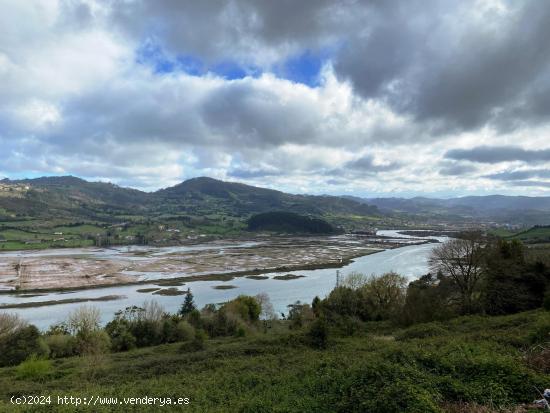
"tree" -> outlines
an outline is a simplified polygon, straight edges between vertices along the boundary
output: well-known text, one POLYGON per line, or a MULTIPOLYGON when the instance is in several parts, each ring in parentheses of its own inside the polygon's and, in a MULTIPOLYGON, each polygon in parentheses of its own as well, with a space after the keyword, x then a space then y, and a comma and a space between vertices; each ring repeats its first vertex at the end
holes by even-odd
POLYGON ((273 320, 277 319, 277 315, 274 310, 273 306, 267 293, 261 293, 257 295, 256 294, 255 298, 259 305, 260 305, 261 309, 260 317, 265 320, 273 320))
POLYGON ((360 289, 365 301, 370 314, 373 319, 389 319, 398 313, 404 304, 406 287, 407 283, 406 278, 394 272, 390 272, 379 276, 371 275, 360 289))
POLYGON ((322 302, 320 298, 317 296, 315 296, 312 301, 311 307, 316 317, 319 317, 321 313, 322 302))
POLYGON ((451 279, 447 278, 438 277, 431 274, 426 274, 418 279, 409 283, 407 290, 405 303, 399 321, 403 324, 408 325, 416 323, 421 323, 445 320, 450 318, 456 314, 456 288, 451 279))
POLYGON ((342 282, 342 286, 352 288, 350 289, 356 290, 362 287, 369 281, 369 277, 362 273, 357 272, 353 271, 355 272, 350 272, 344 279, 342 282))
POLYGON ((190 289, 189 289, 186 295, 183 303, 179 311, 180 315, 185 317, 186 316, 195 310, 196 310, 196 306, 194 302, 194 297, 190 289))
POLYGON ((96 307, 83 305, 69 314, 67 322, 68 330, 73 334, 79 336, 85 336, 92 332, 100 329, 100 312, 96 307))
POLYGON ((486 250, 486 257, 484 265, 485 277, 484 277, 482 301, 484 311, 491 315, 508 314, 524 311, 540 307, 544 299, 544 294, 548 284, 550 284, 550 273, 542 263, 527 262, 525 258, 525 250, 521 242, 516 240, 509 241, 503 240, 498 240, 487 245, 486 250))
POLYGON ((0 313, 0 341, 4 340, 22 328, 26 326, 26 323, 16 314, 4 313, 0 313))
POLYGON ((40 334, 37 328, 33 325, 27 325, 25 324, 12 331, 9 335, 4 335, 0 341, 0 366, 17 365, 33 354, 40 356, 46 356, 49 351, 40 337, 40 334))
POLYGON ((329 339, 329 330, 327 321, 323 318, 317 318, 310 326, 307 332, 307 336, 309 340, 312 347, 320 349, 324 349, 327 347, 329 339))
POLYGON ((480 235, 476 233, 463 234, 461 238, 452 239, 434 248, 429 259, 430 268, 433 272, 452 279, 458 290, 460 297, 462 313, 466 314, 471 313, 474 309, 474 305, 480 282, 483 274, 483 270, 482 266, 484 258, 484 252, 482 246, 482 241, 480 235))

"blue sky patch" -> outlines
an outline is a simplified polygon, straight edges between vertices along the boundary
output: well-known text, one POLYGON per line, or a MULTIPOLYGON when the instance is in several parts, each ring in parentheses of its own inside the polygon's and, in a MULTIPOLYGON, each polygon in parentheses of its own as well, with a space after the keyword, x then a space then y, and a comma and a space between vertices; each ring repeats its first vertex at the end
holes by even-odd
POLYGON ((320 73, 324 65, 329 59, 330 52, 327 50, 316 52, 308 51, 294 56, 288 59, 283 63, 274 67, 273 71, 278 77, 307 85, 311 87, 316 87, 320 85, 320 73))

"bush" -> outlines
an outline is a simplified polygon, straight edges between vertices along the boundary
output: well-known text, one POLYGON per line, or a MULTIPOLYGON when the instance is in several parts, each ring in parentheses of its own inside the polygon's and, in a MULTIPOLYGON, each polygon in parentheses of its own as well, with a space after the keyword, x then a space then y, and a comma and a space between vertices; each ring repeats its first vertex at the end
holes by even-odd
POLYGON ((235 336, 238 337, 245 337, 246 335, 246 329, 244 325, 238 325, 237 329, 235 333, 235 336))
POLYGON ((203 327, 202 323, 201 314, 198 310, 195 309, 189 313, 185 318, 189 323, 191 325, 195 328, 198 329, 203 327))
POLYGON ((186 321, 179 321, 176 326, 175 333, 175 341, 190 341, 194 339, 195 337, 195 330, 191 324, 190 324, 186 321))
POLYGON ((307 333, 307 337, 309 342, 312 347, 320 349, 324 349, 328 346, 329 338, 329 331, 327 321, 323 318, 317 319, 311 324, 307 333))
POLYGON ((431 383, 427 383, 427 378, 418 371, 411 368, 374 359, 368 368, 350 372, 340 380, 344 382, 334 399, 334 411, 345 412, 386 412, 437 413, 441 412, 437 402, 440 396, 431 383))
POLYGON ((45 341, 48 346, 50 351, 49 355, 53 358, 57 358, 68 357, 76 354, 76 339, 72 336, 65 334, 55 334, 51 335, 47 335, 45 338, 45 341))
POLYGON ((106 333, 108 334, 111 340, 111 349, 114 351, 127 351, 132 349, 136 347, 136 339, 130 330, 129 324, 127 320, 119 318, 115 318, 115 319, 108 323, 105 328, 106 333))
POLYGON ((219 309, 238 316, 246 323, 253 323, 258 321, 261 311, 261 306, 257 300, 253 296, 240 295, 235 299, 223 305, 221 309, 219 309))
POLYGON ((206 347, 205 342, 207 338, 207 333, 203 330, 196 330, 194 339, 188 342, 184 342, 180 347, 180 352, 194 352, 203 350, 206 347))
POLYGON ((442 335, 448 332, 441 324, 436 322, 427 323, 415 325, 404 330, 397 334, 396 335, 396 340, 400 341, 414 339, 418 339, 442 335))
POLYGON ((89 333, 85 335, 80 335, 76 337, 77 341, 76 347, 78 355, 98 355, 108 353, 111 347, 111 341, 109 336, 106 332, 102 330, 98 330, 89 333))
POLYGON ((543 319, 536 324, 534 328, 530 331, 528 337, 530 343, 537 344, 543 343, 550 342, 550 319, 543 319))
POLYGON ((33 354, 30 358, 20 364, 16 369, 16 376, 20 379, 40 380, 51 374, 53 370, 51 361, 46 359, 41 358, 33 354))
POLYGON ((546 291, 543 301, 543 308, 548 311, 550 311, 550 289, 546 291))
POLYGON ((19 327, 15 330, 5 335, 3 335, 0 341, 0 366, 6 366, 19 364, 33 354, 40 356, 47 356, 48 351, 40 337, 40 334, 37 328, 33 325, 28 325, 23 327, 19 327))
POLYGON ((302 304, 298 300, 295 304, 288 305, 289 311, 288 315, 288 319, 290 322, 289 329, 299 329, 314 320, 315 316, 309 304, 302 304))

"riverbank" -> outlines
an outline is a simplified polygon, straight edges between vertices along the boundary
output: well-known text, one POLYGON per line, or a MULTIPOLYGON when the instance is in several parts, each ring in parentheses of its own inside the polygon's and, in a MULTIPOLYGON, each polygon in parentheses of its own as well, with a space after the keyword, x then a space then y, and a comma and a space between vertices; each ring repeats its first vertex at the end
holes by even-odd
POLYGON ((426 243, 426 240, 411 241, 377 236, 370 237, 334 236, 330 237, 288 237, 256 238, 236 243, 218 241, 194 245, 158 248, 141 247, 101 249, 79 249, 64 251, 6 253, 0 254, 0 292, 4 293, 70 290, 77 290, 146 283, 158 279, 170 279, 183 282, 214 280, 225 281, 235 277, 261 274, 266 272, 297 271, 324 268, 338 268, 348 265, 354 258, 406 245, 426 243))
MULTIPOLYGON (((429 271, 428 260, 431 250, 438 244, 426 243, 421 245, 411 245, 386 250, 358 257, 342 267, 334 268, 323 268, 295 271, 290 272, 303 277, 285 280, 290 271, 268 272, 261 272, 257 275, 247 275, 218 280, 213 278, 188 282, 166 279, 158 279, 136 284, 56 291, 41 291, 34 293, 5 293, 0 295, 0 304, 19 304, 23 303, 62 300, 69 298, 96 298, 108 295, 121 296, 118 300, 96 303, 103 323, 110 321, 116 312, 130 306, 142 306, 145 301, 156 300, 166 311, 177 312, 183 300, 181 295, 153 295, 154 292, 176 286, 181 290, 191 289, 195 297, 196 304, 200 308, 208 304, 225 302, 243 294, 252 296, 262 293, 268 294, 276 313, 288 313, 288 305, 297 302, 310 302, 315 296, 324 297, 335 287, 338 270, 342 278, 351 272, 360 272, 366 274, 381 274, 391 271, 398 272, 412 281, 429 271), (220 285, 230 285, 237 288, 225 289, 216 289, 220 285)), ((78 308, 81 304, 58 303, 47 307, 47 311, 42 307, 13 308, 9 310, 45 330, 52 324, 65 320, 68 313, 78 308)))

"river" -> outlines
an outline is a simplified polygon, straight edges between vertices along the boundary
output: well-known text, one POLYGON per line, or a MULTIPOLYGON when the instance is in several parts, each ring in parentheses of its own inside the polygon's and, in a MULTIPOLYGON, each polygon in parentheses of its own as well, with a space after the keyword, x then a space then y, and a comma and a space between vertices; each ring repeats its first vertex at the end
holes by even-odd
MULTIPOLYGON (((265 273, 268 279, 258 280, 242 277, 237 277, 225 283, 237 288, 222 290, 212 288, 224 283, 219 281, 191 281, 179 289, 191 288, 198 308, 210 303, 220 303, 231 299, 241 294, 252 295, 267 293, 277 313, 288 312, 287 306, 297 301, 309 303, 315 296, 324 297, 334 288, 336 281, 336 269, 328 268, 293 272, 305 277, 289 280, 277 280, 272 277, 286 273, 265 273)), ((22 297, 16 294, 0 295, 0 304, 47 301, 73 298, 93 298, 110 295, 118 295, 124 297, 117 300, 87 303, 100 309, 102 322, 105 323, 112 319, 115 312, 129 306, 142 305, 144 301, 154 299, 169 312, 177 312, 185 296, 165 296, 139 292, 137 290, 157 287, 154 282, 150 284, 106 287, 94 289, 45 293, 35 297, 22 297)), ((339 270, 342 277, 355 271, 367 274, 382 274, 392 270, 412 280, 428 272, 428 257, 436 243, 427 244, 406 246, 360 257, 339 270)), ((49 325, 65 320, 68 313, 83 303, 71 303, 47 306, 11 309, 5 311, 16 313, 31 323, 42 329, 47 329, 49 325)), ((411 238, 393 231, 378 231, 378 235, 411 238)), ((443 242, 446 237, 429 237, 443 242)))

